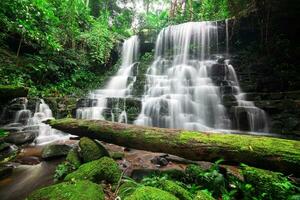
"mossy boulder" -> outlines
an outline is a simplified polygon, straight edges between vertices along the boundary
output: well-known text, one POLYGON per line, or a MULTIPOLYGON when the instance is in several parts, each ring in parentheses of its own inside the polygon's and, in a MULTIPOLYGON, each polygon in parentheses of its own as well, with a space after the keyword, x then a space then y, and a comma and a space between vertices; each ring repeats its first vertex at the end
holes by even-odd
POLYGON ((103 157, 103 158, 81 165, 77 170, 69 174, 65 177, 65 181, 76 180, 89 180, 93 182, 99 183, 103 180, 104 180, 109 183, 117 183, 119 180, 121 176, 121 171, 119 168, 118 164, 112 159, 107 157, 103 157))
POLYGON ((143 187, 138 187, 132 194, 124 199, 125 200, 179 200, 178 198, 171 194, 165 191, 161 190, 160 189, 148 186, 141 186, 143 187))
POLYGON ((179 185, 172 181, 168 180, 165 180, 161 182, 160 181, 158 189, 159 188, 172 194, 178 198, 178 199, 183 200, 192 200, 191 195, 190 193, 179 185))
POLYGON ((64 144, 50 144, 46 146, 45 146, 42 151, 42 158, 45 159, 50 159, 63 156, 66 156, 72 147, 68 145, 64 144))
POLYGON ((242 173, 244 177, 246 183, 248 183, 252 185, 255 189, 255 194, 254 195, 258 197, 262 197, 262 199, 271 200, 287 199, 287 197, 293 194, 294 186, 289 180, 280 173, 278 173, 270 171, 247 166, 243 168, 242 173))
POLYGON ((32 193, 27 199, 28 200, 67 200, 65 199, 72 200, 104 200, 105 198, 103 190, 101 186, 97 184, 93 183, 89 181, 78 181, 74 182, 64 182, 40 189, 32 193))
POLYGON ((194 198, 194 200, 216 200, 210 195, 212 194, 208 194, 210 193, 204 190, 201 190, 200 192, 199 190, 194 198))
POLYGON ((70 150, 67 155, 66 160, 68 162, 76 168, 76 169, 80 167, 81 164, 81 160, 79 155, 78 150, 77 148, 74 148, 70 150))
POLYGON ((87 138, 88 137, 84 137, 80 139, 79 144, 80 150, 80 154, 83 160, 84 163, 89 162, 95 160, 97 160, 105 156, 109 156, 109 154, 107 150, 99 143, 97 143, 91 139, 87 138))

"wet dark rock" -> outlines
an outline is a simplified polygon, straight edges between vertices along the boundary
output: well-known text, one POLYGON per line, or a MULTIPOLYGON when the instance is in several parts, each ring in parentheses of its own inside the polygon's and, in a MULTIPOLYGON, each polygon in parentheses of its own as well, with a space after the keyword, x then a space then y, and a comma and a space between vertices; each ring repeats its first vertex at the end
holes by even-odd
POLYGON ((214 77, 225 77, 226 73, 226 65, 222 64, 215 64, 211 66, 211 76, 214 77))
POLYGON ((223 105, 227 107, 236 106, 238 105, 237 101, 234 95, 226 94, 228 95, 223 95, 222 99, 223 101, 222 100, 223 105))
POLYGON ((26 131, 28 132, 21 131, 23 132, 13 132, 9 133, 9 134, 5 139, 6 142, 14 144, 19 145, 26 143, 30 143, 33 142, 37 135, 37 133, 36 132, 32 132, 26 131))
POLYGON ((45 159, 50 159, 65 156, 67 155, 69 151, 72 147, 68 145, 64 144, 50 144, 46 146, 45 146, 42 151, 42 158, 45 159))
POLYGON ((169 162, 165 157, 158 156, 154 157, 152 160, 151 158, 151 163, 153 163, 153 164, 161 166, 161 167, 166 166, 167 166, 169 162))

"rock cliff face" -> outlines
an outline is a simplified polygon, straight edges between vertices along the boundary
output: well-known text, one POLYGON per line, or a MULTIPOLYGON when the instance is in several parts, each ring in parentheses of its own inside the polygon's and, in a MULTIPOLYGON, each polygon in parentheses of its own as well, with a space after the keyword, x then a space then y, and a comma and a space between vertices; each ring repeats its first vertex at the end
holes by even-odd
POLYGON ((268 9, 262 8, 252 12, 245 16, 229 21, 231 56, 232 63, 238 73, 238 77, 243 91, 247 93, 247 99, 255 102, 256 106, 265 110, 269 116, 271 132, 287 134, 300 134, 300 77, 297 75, 300 73, 299 62, 300 51, 299 50, 299 36, 295 33, 300 31, 300 26, 295 13, 299 11, 300 3, 294 0, 281 1, 272 2, 268 9))

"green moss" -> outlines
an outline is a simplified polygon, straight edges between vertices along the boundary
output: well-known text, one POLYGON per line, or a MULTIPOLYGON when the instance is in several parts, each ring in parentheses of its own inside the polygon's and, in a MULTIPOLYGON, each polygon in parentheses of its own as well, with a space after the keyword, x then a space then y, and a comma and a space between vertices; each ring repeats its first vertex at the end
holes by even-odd
POLYGON ((82 200, 103 200, 105 199, 103 190, 101 186, 96 184, 89 181, 79 181, 75 182, 67 182, 61 183, 40 189, 32 193, 27 199, 28 200, 82 200))
POLYGON ((169 180, 165 180, 161 182, 159 188, 172 194, 178 198, 178 199, 183 200, 192 200, 191 195, 189 192, 174 182, 169 180))
POLYGON ((65 177, 65 181, 74 180, 90 180, 90 181, 98 183, 104 180, 110 183, 117 183, 119 180, 121 176, 121 171, 119 168, 118 164, 112 159, 107 157, 103 157, 103 158, 81 165, 77 170, 69 174, 65 177))
POLYGON ((84 137, 80 139, 79 145, 80 149, 80 153, 82 157, 84 162, 88 162, 99 159, 102 157, 106 156, 110 156, 109 155, 107 151, 101 144, 97 143, 91 139, 87 138, 88 137, 84 137))
MULTIPOLYGON (((195 140, 201 143, 207 144, 227 146, 233 150, 247 152, 259 152, 261 156, 273 156, 280 155, 281 159, 286 161, 293 162, 300 164, 300 141, 294 141, 275 138, 254 136, 241 135, 231 134, 205 133, 202 134, 198 132, 184 131, 179 135, 179 143, 187 143, 191 141, 195 140)), ((211 150, 213 151, 213 147, 211 150)))
POLYGON ((152 187, 147 186, 143 186, 138 188, 129 196, 124 199, 127 200, 180 200, 177 198, 173 195, 165 191, 152 187))
POLYGON ((67 161, 77 169, 81 164, 81 160, 78 153, 77 148, 72 148, 74 149, 71 149, 67 155, 66 160, 67 161))
POLYGON ((215 200, 208 191, 204 190, 200 190, 202 191, 198 191, 194 199, 195 200, 215 200))
POLYGON ((251 184, 255 189, 255 195, 258 197, 262 197, 262 199, 270 200, 274 200, 287 199, 288 196, 293 194, 294 185, 285 177, 282 174, 266 170, 256 168, 252 167, 245 167, 242 171, 243 174, 245 179, 245 182, 251 184))

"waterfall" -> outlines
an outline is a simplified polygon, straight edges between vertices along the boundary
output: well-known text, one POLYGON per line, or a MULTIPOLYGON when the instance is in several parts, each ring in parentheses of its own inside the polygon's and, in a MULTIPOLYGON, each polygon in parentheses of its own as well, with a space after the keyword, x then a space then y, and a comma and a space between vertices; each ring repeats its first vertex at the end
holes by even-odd
MULTIPOLYGON (((130 96, 135 78, 133 71, 136 66, 136 62, 138 58, 139 46, 139 40, 138 36, 132 36, 124 42, 122 49, 122 63, 116 75, 112 77, 104 89, 99 89, 91 92, 89 96, 90 99, 96 99, 96 104, 91 107, 81 107, 77 109, 76 113, 76 117, 82 119, 105 119, 104 115, 107 110, 107 98, 111 97, 118 98, 122 98, 130 96)), ((126 118, 123 110, 122 115, 122 121, 125 121, 126 118)))
MULTIPOLYGON (((248 114, 247 118, 251 131, 266 131, 266 116, 262 110, 255 107, 253 103, 242 98, 242 94, 234 68, 230 65, 228 60, 225 62, 223 56, 215 54, 219 52, 219 45, 218 22, 190 22, 182 24, 166 27, 160 32, 157 38, 155 50, 155 60, 146 73, 147 80, 145 92, 142 99, 142 110, 134 124, 141 125, 171 128, 180 128, 192 130, 204 130, 240 128, 238 120, 238 111, 241 107, 248 114), (235 108, 236 118, 229 117, 227 108, 222 104, 223 98, 227 95, 232 95, 239 104, 235 108), (260 125, 256 124, 260 121, 260 125)), ((228 43, 228 21, 226 21, 226 54, 229 50, 228 43)))
POLYGON ((218 35, 216 29, 215 23, 205 22, 191 22, 179 25, 170 26, 162 30, 157 37, 155 53, 155 60, 147 72, 147 79, 146 92, 142 100, 143 104, 142 111, 135 123, 141 125, 174 128, 180 128, 196 130, 208 130, 212 128, 227 128, 228 122, 226 115, 225 109, 221 102, 220 93, 219 88, 215 86, 212 80, 209 76, 211 66, 216 62, 208 58, 213 47, 217 47, 218 35))
POLYGON ((68 139, 68 135, 64 134, 61 132, 51 128, 52 127, 42 122, 48 119, 53 119, 52 112, 48 105, 44 101, 43 99, 39 99, 36 101, 35 108, 34 112, 28 109, 28 98, 18 98, 11 101, 11 105, 21 107, 23 108, 17 111, 16 111, 13 122, 4 126, 3 128, 9 130, 17 130, 23 132, 32 132, 36 134, 36 137, 34 143, 38 145, 43 145, 57 141, 62 140, 68 139))

